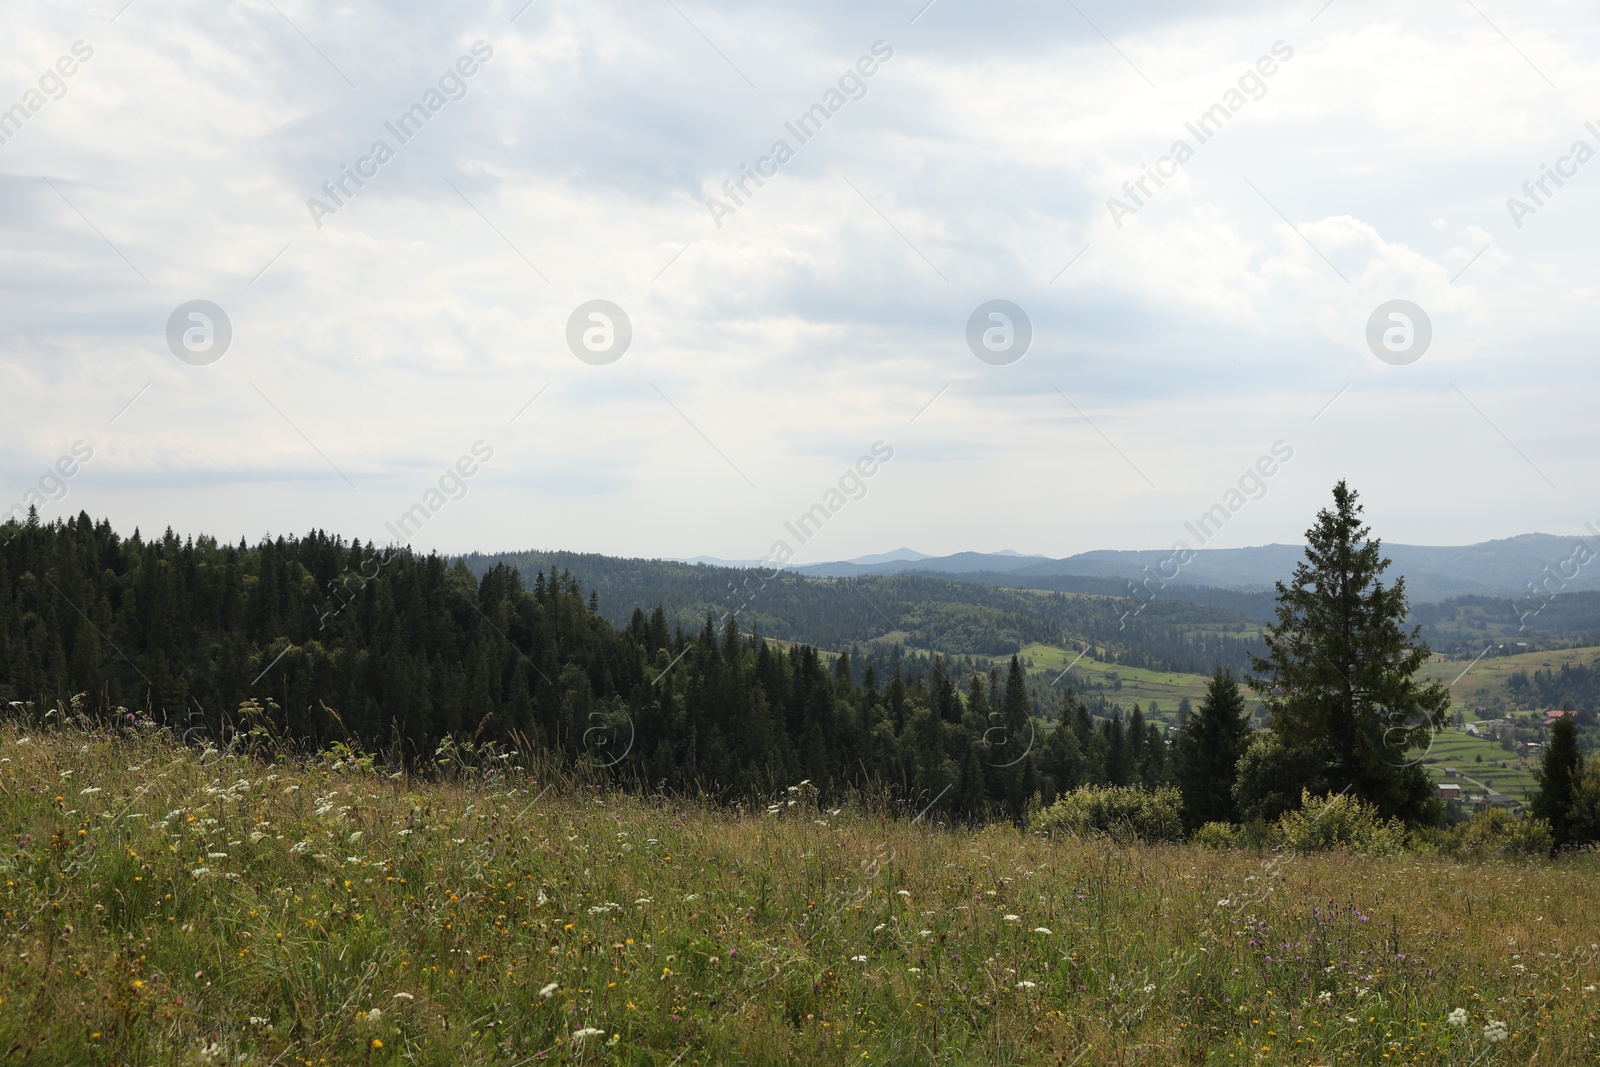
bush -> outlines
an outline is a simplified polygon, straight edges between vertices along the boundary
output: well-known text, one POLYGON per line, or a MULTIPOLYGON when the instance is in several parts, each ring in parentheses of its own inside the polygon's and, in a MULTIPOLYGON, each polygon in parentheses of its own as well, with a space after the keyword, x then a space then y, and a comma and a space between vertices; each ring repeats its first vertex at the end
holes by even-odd
POLYGON ((1190 837, 1191 842, 1202 847, 1218 850, 1227 850, 1240 846, 1241 831, 1231 824, 1224 822, 1207 822, 1190 837))
POLYGON ((1398 819, 1383 820, 1376 807, 1348 794, 1332 794, 1318 798, 1303 791, 1300 809, 1286 813, 1279 818, 1275 827, 1282 848, 1295 852, 1313 852, 1342 850, 1370 856, 1392 855, 1404 850, 1406 841, 1404 826, 1398 819))
POLYGON ((1050 833, 1066 833, 1081 837, 1103 835, 1118 841, 1140 840, 1149 842, 1182 840, 1181 795, 1176 788, 1164 787, 1152 791, 1133 787, 1080 787, 1033 816, 1030 829, 1050 833))
POLYGON ((1553 849, 1554 837, 1549 823, 1542 819, 1529 817, 1517 818, 1502 808, 1486 808, 1476 813, 1458 832, 1458 854, 1464 858, 1481 859, 1493 856, 1548 856, 1553 849))

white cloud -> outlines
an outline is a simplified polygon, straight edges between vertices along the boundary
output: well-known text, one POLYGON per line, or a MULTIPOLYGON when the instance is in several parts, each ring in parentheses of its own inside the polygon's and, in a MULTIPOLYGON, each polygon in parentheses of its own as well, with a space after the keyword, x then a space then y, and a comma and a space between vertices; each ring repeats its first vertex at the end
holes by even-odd
POLYGON ((72 10, 23 2, 0 49, 0 107, 19 99, 79 39, 95 54, 0 152, 0 372, 7 384, 0 472, 17 494, 78 438, 97 450, 62 505, 132 524, 241 536, 319 526, 374 539, 474 440, 497 449, 467 497, 430 521, 418 543, 447 549, 546 546, 644 554, 752 557, 874 440, 892 441, 897 457, 812 548, 820 559, 909 544, 929 552, 1004 546, 1043 552, 1158 545, 1275 439, 1295 443, 1296 464, 1228 535, 1244 543, 1296 538, 1336 477, 1350 475, 1389 539, 1441 542, 1575 527, 1597 516, 1580 489, 1596 455, 1583 426, 1595 391, 1589 324, 1598 279, 1585 239, 1600 213, 1600 165, 1584 167, 1517 229, 1504 202, 1583 136, 1595 87, 1596 20, 1576 2, 1513 10, 1408 12, 1361 0, 1337 0, 1311 23, 1301 5, 1244 2, 1207 11, 1080 5, 1117 47, 1058 5, 884 9, 715 4, 631 7, 549 0, 466 13, 426 5, 191 3, 72 10), (305 205, 479 39, 495 51, 454 100, 318 230, 305 205), (895 50, 866 87, 719 229, 704 204, 881 39, 895 50), (1119 229, 1106 207, 1280 40, 1295 50, 1253 98, 1119 229), (1009 368, 978 363, 962 338, 970 310, 995 296, 1020 302, 1036 326, 1033 351, 1009 368), (1421 303, 1434 323, 1433 349, 1409 368, 1380 364, 1364 346, 1367 315, 1393 297, 1421 303), (611 367, 579 363, 563 341, 572 308, 597 296, 622 304, 635 325, 632 349, 611 367), (219 302, 233 321, 234 345, 220 362, 195 368, 166 350, 166 316, 194 297, 219 302))

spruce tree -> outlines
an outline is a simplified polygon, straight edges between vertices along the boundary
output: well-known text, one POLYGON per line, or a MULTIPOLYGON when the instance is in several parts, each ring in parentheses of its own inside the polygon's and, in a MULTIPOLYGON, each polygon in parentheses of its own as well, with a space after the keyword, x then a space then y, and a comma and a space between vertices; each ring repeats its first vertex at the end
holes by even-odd
POLYGON ((1208 822, 1235 823, 1241 821, 1232 791, 1238 762, 1249 742, 1251 730, 1244 697, 1232 672, 1218 665, 1208 684, 1206 695, 1180 728, 1174 751, 1174 774, 1183 798, 1183 817, 1186 829, 1193 831, 1208 822))
POLYGON ((1266 657, 1252 656, 1252 673, 1246 680, 1265 700, 1280 753, 1288 762, 1316 767, 1329 790, 1344 791, 1375 805, 1384 817, 1398 816, 1412 823, 1437 819, 1439 806, 1429 779, 1409 753, 1444 725, 1451 697, 1444 685, 1419 683, 1414 677, 1431 653, 1420 639, 1420 627, 1404 630, 1407 604, 1403 577, 1386 586, 1380 579, 1390 562, 1362 519, 1356 493, 1342 480, 1333 488, 1334 507, 1322 510, 1307 534, 1306 559, 1298 564, 1291 583, 1276 582, 1276 621, 1265 634, 1266 657))
POLYGON ((1573 844, 1572 821, 1575 788, 1583 772, 1583 758, 1579 748, 1575 717, 1568 715, 1557 720, 1551 730, 1549 743, 1544 752, 1542 766, 1536 774, 1537 786, 1530 800, 1529 809, 1531 816, 1547 820, 1551 827, 1554 847, 1558 849, 1573 844))

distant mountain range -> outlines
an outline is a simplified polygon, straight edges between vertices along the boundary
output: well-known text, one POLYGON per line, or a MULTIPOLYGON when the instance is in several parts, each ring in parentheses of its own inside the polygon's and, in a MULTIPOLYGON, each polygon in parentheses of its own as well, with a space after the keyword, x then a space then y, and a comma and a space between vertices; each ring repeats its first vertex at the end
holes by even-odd
MULTIPOLYGON (((945 556, 930 556, 907 549, 849 560, 792 567, 791 572, 816 577, 847 577, 911 573, 972 576, 990 574, 1010 585, 1027 585, 1030 578, 1049 579, 1065 576, 1141 580, 1147 573, 1172 576, 1175 583, 1238 590, 1271 590, 1274 581, 1288 579, 1303 556, 1303 545, 1273 544, 1246 548, 1197 550, 1189 564, 1178 568, 1169 550, 1096 550, 1059 559, 1006 552, 963 552, 945 556)), ((1549 580, 1550 591, 1600 590, 1600 560, 1584 565, 1582 561, 1600 553, 1600 540, 1542 534, 1528 534, 1466 546, 1422 546, 1384 543, 1384 552, 1394 561, 1385 578, 1404 575, 1413 602, 1432 602, 1463 595, 1527 597, 1530 585, 1549 580)), ((760 561, 730 562, 703 558, 693 561, 725 566, 756 566, 760 561)))

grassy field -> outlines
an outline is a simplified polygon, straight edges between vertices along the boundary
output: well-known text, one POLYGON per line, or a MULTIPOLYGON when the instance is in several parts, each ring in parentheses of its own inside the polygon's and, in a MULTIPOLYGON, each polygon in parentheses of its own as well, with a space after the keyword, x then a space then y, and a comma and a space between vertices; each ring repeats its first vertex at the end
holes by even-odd
POLYGON ((1456 781, 1466 793, 1481 792, 1474 784, 1486 786, 1523 801, 1535 788, 1534 770, 1540 762, 1536 759, 1518 758, 1515 754, 1504 750, 1496 742, 1471 736, 1451 728, 1436 735, 1427 751, 1427 757, 1437 761, 1426 766, 1437 782, 1456 781), (1462 776, 1453 780, 1443 774, 1446 767, 1454 767, 1462 776), (1475 761, 1481 755, 1482 762, 1475 761))
POLYGON ((1437 858, 1298 857, 1048 839, 1003 827, 957 830, 853 807, 821 808, 800 789, 746 813, 530 778, 507 761, 431 783, 379 771, 339 753, 296 764, 184 749, 152 730, 118 738, 72 730, 26 733, 0 725, 0 815, 4 824, 4 942, 0 949, 0 1047, 13 1062, 47 1064, 606 1064, 698 1067, 716 1064, 1589 1064, 1600 1055, 1600 861, 1463 866, 1437 858))
MULTIPOLYGON (((1100 685, 1106 697, 1127 707, 1136 702, 1147 711, 1151 700, 1155 701, 1162 718, 1175 722, 1179 703, 1185 696, 1195 705, 1204 697, 1208 678, 1203 675, 1152 670, 1102 662, 1086 655, 1079 656, 1081 649, 1068 649, 1033 643, 1019 653, 1025 663, 1031 663, 1030 673, 1040 674, 1054 680, 1069 664, 1073 664, 1071 677, 1080 679, 1080 687, 1100 685)), ((1252 710, 1259 702, 1249 700, 1252 710)))
POLYGON ((1466 713, 1468 720, 1474 718, 1473 711, 1477 706, 1489 703, 1496 696, 1509 696, 1508 680, 1518 669, 1532 674, 1540 668, 1558 672, 1563 664, 1588 666, 1600 660, 1600 648, 1580 647, 1571 649, 1554 650, 1508 655, 1486 656, 1474 663, 1469 660, 1446 660, 1437 656, 1418 674, 1423 680, 1443 683, 1450 686, 1455 705, 1466 713))

